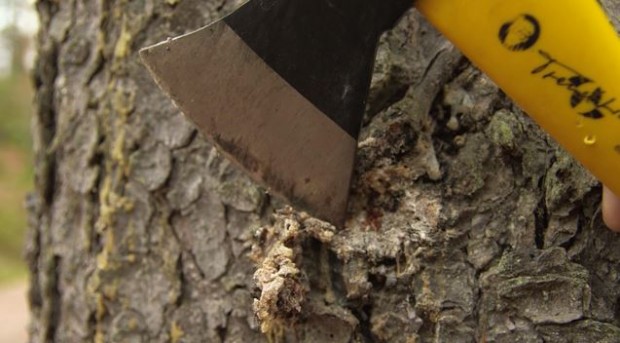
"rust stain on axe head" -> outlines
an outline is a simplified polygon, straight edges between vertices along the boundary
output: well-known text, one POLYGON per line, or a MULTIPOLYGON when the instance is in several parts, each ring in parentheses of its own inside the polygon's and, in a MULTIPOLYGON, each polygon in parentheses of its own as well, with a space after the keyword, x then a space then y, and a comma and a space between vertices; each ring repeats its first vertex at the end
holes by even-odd
MULTIPOLYGON (((232 156, 234 161, 243 167, 252 176, 268 185, 270 190, 275 193, 284 196, 293 206, 301 208, 312 208, 313 204, 308 202, 302 197, 296 196, 296 185, 299 182, 288 181, 284 178, 278 177, 278 173, 272 170, 282 170, 281 166, 272 166, 268 164, 260 163, 258 159, 250 154, 247 149, 242 148, 237 142, 224 140, 221 136, 217 135, 213 137, 213 142, 221 151, 232 156)), ((324 205, 328 208, 332 207, 333 197, 329 195, 324 198, 324 205)), ((341 218, 334 216, 330 221, 341 224, 345 221, 344 212, 341 218)), ((304 178, 304 184, 308 186, 313 182, 309 177, 304 178)), ((346 206, 346 198, 345 202, 342 206, 346 206)))
POLYGON ((197 125, 201 132, 223 152, 248 171, 251 177, 268 186, 271 193, 282 196, 295 205, 305 209, 317 217, 342 226, 346 215, 347 202, 356 148, 356 140, 326 116, 275 72, 259 57, 222 21, 210 26, 208 30, 201 30, 143 50, 142 55, 143 60, 154 76, 159 86, 169 94, 179 108, 197 125))
POLYGON ((254 173, 259 173, 260 165, 258 159, 251 155, 249 151, 241 147, 239 142, 224 139, 221 135, 213 135, 213 141, 217 147, 231 155, 249 172, 254 173))

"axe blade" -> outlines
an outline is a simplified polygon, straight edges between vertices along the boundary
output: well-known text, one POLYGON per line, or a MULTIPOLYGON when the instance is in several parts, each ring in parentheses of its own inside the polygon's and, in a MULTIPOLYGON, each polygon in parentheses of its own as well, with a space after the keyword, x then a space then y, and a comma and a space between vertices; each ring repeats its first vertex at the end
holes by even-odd
POLYGON ((270 192, 283 197, 295 206, 306 210, 317 217, 339 225, 344 223, 358 135, 370 82, 379 36, 395 22, 413 3, 408 0, 252 0, 226 18, 194 32, 142 49, 141 56, 157 83, 172 99, 182 112, 196 124, 201 133, 225 154, 246 170, 252 178, 266 185, 270 192))

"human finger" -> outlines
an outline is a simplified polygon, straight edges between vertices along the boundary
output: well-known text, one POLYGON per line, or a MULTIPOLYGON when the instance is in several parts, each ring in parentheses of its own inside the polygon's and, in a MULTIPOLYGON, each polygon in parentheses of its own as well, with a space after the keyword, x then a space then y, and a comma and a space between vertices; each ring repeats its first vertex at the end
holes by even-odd
POLYGON ((620 232, 620 198, 613 193, 606 187, 604 187, 603 194, 603 203, 602 205, 603 219, 606 225, 613 231, 620 232))

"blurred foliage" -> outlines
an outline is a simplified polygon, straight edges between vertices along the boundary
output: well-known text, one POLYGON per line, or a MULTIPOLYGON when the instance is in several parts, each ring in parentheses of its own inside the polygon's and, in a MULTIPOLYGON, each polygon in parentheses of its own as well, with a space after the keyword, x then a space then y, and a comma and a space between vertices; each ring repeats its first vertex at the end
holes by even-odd
MULTIPOLYGON (((26 277, 26 270, 22 255, 24 236, 26 225, 26 212, 23 204, 27 193, 32 190, 33 171, 30 132, 29 128, 31 115, 33 108, 32 103, 33 93, 29 75, 24 63, 31 37, 20 31, 15 21, 10 25, 0 28, 0 35, 2 39, 2 48, 8 53, 0 56, 8 59, 9 70, 0 74, 0 284, 22 277, 26 277)), ((17 9, 18 2, 12 1, 0 0, 0 4, 9 9, 17 9)))
POLYGON ((23 205, 26 194, 32 189, 33 172, 29 126, 32 109, 32 92, 28 76, 23 72, 0 78, 0 204, 0 267, 0 283, 25 275, 25 267, 22 260, 22 254, 23 238, 26 226, 26 213, 23 205))
POLYGON ((29 79, 25 73, 18 73, 4 77, 0 77, 0 146, 7 145, 25 150, 30 150, 29 119, 29 115, 32 109, 32 97, 31 84, 29 79))

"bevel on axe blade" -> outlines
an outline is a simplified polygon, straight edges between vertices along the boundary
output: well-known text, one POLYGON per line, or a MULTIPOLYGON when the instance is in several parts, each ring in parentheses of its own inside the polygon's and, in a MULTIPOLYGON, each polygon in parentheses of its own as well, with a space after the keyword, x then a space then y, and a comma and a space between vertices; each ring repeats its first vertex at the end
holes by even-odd
POLYGON ((226 155, 241 165, 252 178, 266 185, 271 193, 282 196, 295 206, 306 210, 317 217, 339 225, 344 223, 358 136, 368 93, 379 37, 397 21, 413 3, 408 0, 252 0, 224 19, 196 31, 143 49, 141 56, 157 83, 173 100, 183 113, 195 123, 201 132, 226 155))

